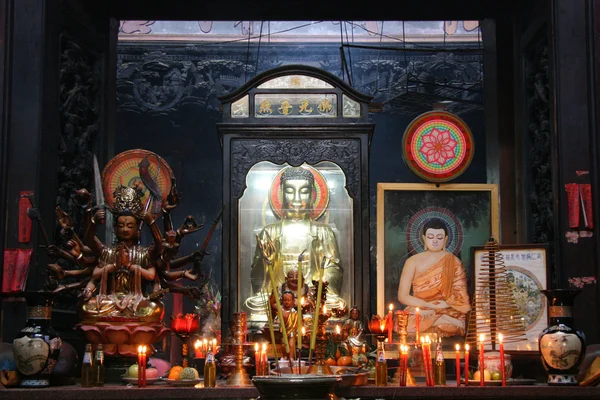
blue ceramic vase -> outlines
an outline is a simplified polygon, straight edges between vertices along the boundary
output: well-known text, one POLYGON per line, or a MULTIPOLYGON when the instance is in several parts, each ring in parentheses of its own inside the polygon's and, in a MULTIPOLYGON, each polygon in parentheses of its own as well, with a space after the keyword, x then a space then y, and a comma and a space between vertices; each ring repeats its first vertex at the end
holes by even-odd
POLYGON ((50 385, 50 377, 54 367, 57 363, 62 345, 62 341, 51 327, 52 296, 48 293, 40 292, 26 293, 28 309, 27 325, 18 333, 13 342, 13 350, 15 362, 21 378, 21 387, 45 387, 50 385))
POLYGON ((539 348, 543 365, 549 375, 548 380, 548 385, 577 385, 576 376, 585 354, 586 345, 584 334, 574 327, 572 313, 574 298, 581 292, 576 290, 562 289, 540 291, 547 297, 549 304, 549 326, 543 330, 539 338, 539 348))

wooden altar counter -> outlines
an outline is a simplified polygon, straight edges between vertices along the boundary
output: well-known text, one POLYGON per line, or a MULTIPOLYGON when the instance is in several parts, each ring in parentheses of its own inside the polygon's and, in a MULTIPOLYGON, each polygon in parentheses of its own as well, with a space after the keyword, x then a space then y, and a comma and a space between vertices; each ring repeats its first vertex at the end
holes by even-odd
MULTIPOLYGON (((527 399, 596 399, 600 398, 600 387, 560 387, 541 385, 502 387, 464 387, 448 386, 428 387, 424 386, 408 387, 389 386, 385 387, 363 386, 339 388, 336 392, 337 396, 344 399, 393 398, 412 399, 502 399, 510 398, 527 399)), ((89 388, 82 388, 78 385, 33 389, 16 388, 8 389, 0 389, 0 399, 5 400, 48 400, 52 399, 69 400, 83 400, 117 399, 121 400, 176 399, 255 399, 260 395, 255 387, 239 388, 219 387, 213 388, 173 387, 163 384, 149 386, 143 389, 111 384, 103 387, 89 388)))

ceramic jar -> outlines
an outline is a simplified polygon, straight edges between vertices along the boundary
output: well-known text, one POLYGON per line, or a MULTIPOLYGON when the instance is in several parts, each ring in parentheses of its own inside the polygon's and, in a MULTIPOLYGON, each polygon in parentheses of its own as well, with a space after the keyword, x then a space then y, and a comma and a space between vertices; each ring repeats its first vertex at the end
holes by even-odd
POLYGON ((44 387, 50 385, 50 376, 58 360, 62 344, 61 339, 50 326, 52 305, 52 299, 49 293, 38 292, 26 294, 28 306, 28 316, 26 326, 16 336, 13 342, 13 351, 17 369, 21 376, 21 386, 28 387, 44 387))
POLYGON ((584 334, 573 326, 572 308, 574 299, 580 291, 565 289, 541 290, 548 300, 549 306, 549 326, 543 330, 539 338, 539 348, 543 365, 549 375, 548 380, 548 385, 577 385, 576 376, 580 365, 584 357, 586 346, 584 334))

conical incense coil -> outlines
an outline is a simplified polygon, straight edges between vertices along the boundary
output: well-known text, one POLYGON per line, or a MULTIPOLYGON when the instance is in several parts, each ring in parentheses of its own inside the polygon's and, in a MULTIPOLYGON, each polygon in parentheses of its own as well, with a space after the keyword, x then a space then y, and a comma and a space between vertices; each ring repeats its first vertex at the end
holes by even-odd
POLYGON ((477 272, 477 279, 475 283, 475 291, 472 301, 472 308, 469 315, 467 329, 466 342, 475 346, 479 341, 480 335, 484 334, 486 343, 491 345, 492 349, 496 350, 497 337, 498 333, 502 333, 504 343, 511 343, 526 340, 524 320, 516 304, 513 289, 508 279, 508 275, 503 256, 496 241, 492 237, 484 249, 480 266, 477 272))

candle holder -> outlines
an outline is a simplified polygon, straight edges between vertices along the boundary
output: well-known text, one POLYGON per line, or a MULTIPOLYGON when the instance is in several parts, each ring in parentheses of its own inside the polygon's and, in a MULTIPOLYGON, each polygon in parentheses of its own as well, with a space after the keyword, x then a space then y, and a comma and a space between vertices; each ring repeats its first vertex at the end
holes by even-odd
POLYGON ((189 353, 188 340, 191 334, 197 331, 199 327, 199 314, 194 314, 188 313, 187 315, 179 314, 175 317, 172 317, 171 327, 173 331, 182 341, 182 348, 181 352, 182 356, 182 367, 188 367, 188 357, 189 353))
POLYGON ((243 346, 246 345, 245 341, 247 330, 247 314, 244 312, 233 313, 233 341, 232 345, 235 347, 234 354, 235 358, 234 359, 235 365, 234 370, 226 382, 226 386, 233 386, 240 387, 253 385, 246 371, 243 366, 243 346))
MULTIPOLYGON (((407 328, 410 312, 405 310, 397 310, 396 315, 397 327, 400 339, 399 340, 401 345, 408 347, 407 339, 408 333, 407 328)), ((406 368, 406 386, 416 386, 416 381, 407 365, 406 368)), ((396 381, 396 379, 400 380, 400 375, 398 370, 394 375, 393 380, 396 381)))
MULTIPOLYGON (((308 370, 308 374, 325 375, 332 375, 333 373, 329 365, 325 364, 325 353, 327 342, 327 335, 325 327, 325 324, 331 316, 331 312, 327 311, 327 312, 318 314, 317 329, 315 347, 315 363, 311 365, 308 370)), ((319 311, 315 311, 316 314, 319 311)))

